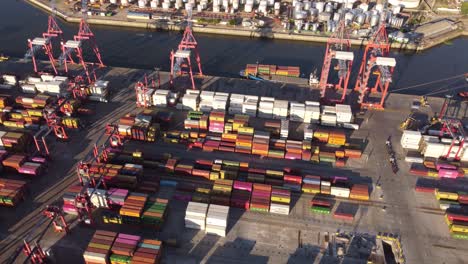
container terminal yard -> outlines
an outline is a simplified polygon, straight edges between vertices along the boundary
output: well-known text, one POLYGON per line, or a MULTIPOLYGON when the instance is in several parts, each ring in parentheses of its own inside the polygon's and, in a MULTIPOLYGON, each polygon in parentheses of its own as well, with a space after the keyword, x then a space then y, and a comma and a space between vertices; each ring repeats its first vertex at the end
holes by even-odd
MULTIPOLYGON (((464 127, 459 118, 465 117, 466 103, 454 98, 418 97, 387 92, 396 61, 388 56, 388 41, 383 26, 375 32, 373 41, 367 46, 356 84, 349 83, 350 68, 353 62, 353 53, 345 51, 346 39, 333 37, 328 44, 323 67, 316 85, 238 79, 204 75, 196 41, 189 23, 179 46, 171 54, 171 72, 106 67, 93 34, 83 17, 78 34, 71 40, 61 42, 61 54, 54 55, 50 44, 62 33, 51 16, 48 30, 43 36, 29 41, 27 60, 7 60, 0 63, 2 114, 2 150, 0 263, 351 263, 464 263, 467 252, 467 201, 465 136, 464 127), (38 54, 45 51, 50 61, 39 60, 38 54)), ((272 70, 272 66, 258 65, 256 71, 272 70)), ((286 69, 277 67, 275 75, 286 69)))

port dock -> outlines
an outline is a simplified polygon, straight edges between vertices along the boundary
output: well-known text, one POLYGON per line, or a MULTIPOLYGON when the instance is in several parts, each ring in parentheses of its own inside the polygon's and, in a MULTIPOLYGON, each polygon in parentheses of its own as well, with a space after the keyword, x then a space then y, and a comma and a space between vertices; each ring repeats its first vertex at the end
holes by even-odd
MULTIPOLYGON (((235 28, 207 25, 205 26, 194 26, 193 31, 198 33, 258 38, 264 38, 286 40, 327 43, 329 36, 324 34, 323 36, 305 33, 284 32, 277 30, 273 30, 269 28, 247 29, 240 27, 235 28)), ((183 31, 185 26, 180 24, 168 23, 152 21, 129 19, 123 14, 120 13, 112 17, 103 17, 95 16, 86 18, 89 24, 108 26, 138 28, 152 30, 162 30, 183 31)), ((392 42, 390 48, 400 50, 423 51, 444 43, 448 41, 468 34, 466 27, 460 26, 460 28, 438 35, 421 42, 420 44, 410 43, 404 43, 392 42)), ((57 2, 57 7, 53 14, 70 23, 80 23, 81 18, 79 14, 67 10, 71 7, 57 2)), ((48 3, 42 0, 27 0, 27 2, 44 10, 49 13, 52 13, 52 10, 48 3)), ((350 43, 354 46, 364 46, 368 43, 367 39, 349 39, 350 43)))
MULTIPOLYGON (((432 194, 415 193, 414 188, 417 177, 408 174, 409 167, 404 161, 404 151, 398 143, 401 136, 398 126, 409 114, 415 95, 389 94, 384 111, 368 111, 357 117, 361 129, 349 132, 351 140, 367 142, 362 157, 343 168, 335 168, 303 161, 281 160, 267 158, 261 159, 248 155, 233 153, 189 151, 183 146, 157 142, 151 144, 131 141, 124 147, 138 149, 147 155, 160 155, 166 152, 181 158, 229 159, 236 161, 245 161, 271 168, 296 167, 312 173, 330 176, 347 176, 353 181, 371 183, 372 193, 369 201, 363 202, 337 199, 337 202, 346 202, 358 207, 354 221, 337 220, 327 215, 312 214, 307 207, 312 195, 302 194, 294 195, 290 215, 286 216, 248 212, 238 209, 231 209, 227 236, 223 238, 185 229, 183 219, 186 202, 171 199, 166 223, 162 231, 156 232, 136 228, 123 230, 121 226, 98 223, 96 228, 116 231, 145 233, 163 240, 177 238, 178 247, 165 247, 162 263, 336 263, 336 259, 324 254, 323 237, 326 232, 333 233, 340 231, 376 234, 380 232, 396 234, 400 236, 406 263, 462 263, 468 251, 466 244, 449 237, 443 215, 432 194), (394 175, 387 160, 385 141, 391 135, 401 171, 394 175)), ((4 263, 22 243, 23 235, 37 226, 43 216, 40 213, 44 206, 59 201, 67 187, 78 182, 75 166, 90 150, 106 123, 116 122, 118 118, 128 113, 142 111, 135 106, 134 84, 146 74, 152 74, 146 70, 107 67, 101 70, 101 78, 110 81, 111 93, 110 103, 90 103, 96 114, 87 119, 88 125, 81 131, 71 132, 71 142, 57 142, 53 143, 52 161, 46 173, 39 177, 30 179, 30 191, 25 201, 15 209, 1 207, 0 248, 0 262, 4 263)), ((196 79, 201 90, 232 92, 302 101, 318 99, 318 91, 309 87, 211 76, 196 79)), ((56 263, 83 263, 82 254, 94 231, 88 227, 74 226, 70 235, 55 233, 50 227, 44 236, 42 247, 51 249, 56 263)), ((32 65, 15 61, 0 63, 0 73, 28 74, 32 65)), ((467 103, 455 101, 449 108, 462 118, 467 110, 467 103)), ((429 97, 429 103, 435 112, 442 107, 443 98, 429 97)), ((181 124, 185 112, 170 108, 175 114, 174 127, 181 124)), ((161 187, 159 192, 170 199, 174 192, 173 188, 161 187)), ((347 256, 348 263, 363 263, 359 257, 347 256)), ((161 72, 162 85, 167 84, 169 77, 168 73, 161 72)), ((162 173, 158 177, 173 177, 176 181, 182 179, 162 173)), ((38 237, 41 229, 33 234, 38 237)))

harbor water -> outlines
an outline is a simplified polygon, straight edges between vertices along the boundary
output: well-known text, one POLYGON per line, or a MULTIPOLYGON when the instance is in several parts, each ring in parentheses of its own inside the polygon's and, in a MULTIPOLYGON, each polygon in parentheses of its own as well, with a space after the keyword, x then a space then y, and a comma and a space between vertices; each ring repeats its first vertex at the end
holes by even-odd
MULTIPOLYGON (((234 76, 249 63, 272 64, 290 66, 300 66, 302 73, 306 76, 315 69, 320 73, 326 45, 306 42, 264 39, 197 34, 196 38, 199 44, 199 49, 204 73, 209 75, 234 76)), ((467 86, 463 77, 455 78, 450 78, 468 72, 468 38, 459 38, 446 45, 441 45, 423 52, 401 52, 393 50, 390 55, 398 60, 390 90, 412 94, 426 94, 440 96, 449 93, 467 90, 467 86), (441 79, 449 79, 442 82, 433 82, 441 79), (423 83, 428 85, 419 85, 423 83)), ((157 67, 166 71, 170 70, 169 52, 176 48, 182 36, 182 32, 157 32, 138 29, 121 28, 97 26, 92 25, 105 64, 113 66, 119 66, 151 69, 157 67)), ((0 9, 0 53, 13 57, 23 58, 27 48, 27 39, 40 36, 47 28, 47 14, 22 0, 4 0, 0 9)), ((362 56, 362 47, 353 47, 355 58, 352 79, 349 87, 353 87, 362 56)), ((69 24, 59 20, 59 24, 64 32, 64 40, 71 39, 78 29, 78 24, 69 24)))

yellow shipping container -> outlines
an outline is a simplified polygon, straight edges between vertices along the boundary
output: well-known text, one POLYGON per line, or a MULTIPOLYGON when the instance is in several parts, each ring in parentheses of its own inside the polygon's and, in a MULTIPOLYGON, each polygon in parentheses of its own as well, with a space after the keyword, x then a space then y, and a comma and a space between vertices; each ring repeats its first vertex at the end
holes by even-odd
POLYGON ((448 217, 446 213, 445 216, 444 216, 446 224, 450 227, 452 224, 452 222, 448 217))
POLYGON ((468 233, 468 226, 458 225, 453 224, 455 225, 451 225, 450 230, 452 232, 457 232, 468 233))
POLYGON ((218 180, 219 178, 219 172, 212 172, 214 171, 210 172, 210 180, 218 180))
POLYGON ((434 170, 429 170, 427 174, 428 177, 438 177, 438 171, 434 170))
POLYGON ((369 196, 363 195, 350 194, 350 199, 362 200, 367 201, 369 200, 369 196))
POLYGON ((252 143, 250 142, 236 142, 236 146, 251 147, 252 147, 252 143))
POLYGON ((94 248, 102 249, 107 250, 109 250, 111 246, 109 245, 100 244, 96 243, 89 243, 89 245, 87 246, 94 248))
POLYGON ((436 197, 438 200, 443 199, 452 200, 457 201, 458 199, 458 195, 457 193, 445 192, 439 191, 439 189, 436 189, 435 192, 436 197))
POLYGON ((244 168, 248 168, 249 166, 248 162, 240 162, 240 167, 244 168))
POLYGON ((232 188, 227 186, 221 185, 216 185, 216 183, 213 187, 213 190, 216 191, 227 192, 231 192, 232 190, 232 188))
POLYGON ((135 217, 139 217, 138 218, 140 217, 140 213, 127 211, 125 210, 121 210, 120 213, 120 215, 135 217))
POLYGON ((250 127, 239 127, 238 130, 237 130, 239 134, 244 134, 253 135, 254 133, 254 128, 250 127))
POLYGON ((20 128, 24 128, 24 124, 19 123, 12 121, 5 121, 4 120, 3 125, 7 127, 20 128))
POLYGON ((272 196, 271 199, 271 201, 285 203, 289 204, 290 202, 290 198, 281 197, 277 196, 272 196))
POLYGON ((304 188, 302 188, 302 192, 311 194, 315 194, 320 193, 320 189, 304 188))
POLYGON ((22 119, 23 117, 24 116, 20 113, 11 113, 11 118, 16 119, 22 119))
POLYGON ((202 193, 209 194, 211 190, 207 188, 202 188, 198 187, 197 189, 196 187, 196 192, 198 193, 202 193))
POLYGON ((266 175, 271 176, 283 177, 283 173, 282 171, 270 170, 266 170, 266 175))
POLYGON ((223 139, 237 139, 237 134, 225 133, 223 133, 222 136, 223 139))

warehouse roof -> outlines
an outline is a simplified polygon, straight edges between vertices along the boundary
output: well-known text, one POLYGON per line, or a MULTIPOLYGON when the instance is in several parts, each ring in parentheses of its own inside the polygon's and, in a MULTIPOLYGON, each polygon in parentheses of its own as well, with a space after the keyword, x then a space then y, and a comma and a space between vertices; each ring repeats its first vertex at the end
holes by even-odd
POLYGON ((425 38, 426 37, 430 37, 434 36, 454 30, 457 28, 456 24, 452 21, 448 19, 440 19, 442 20, 438 20, 429 22, 417 27, 415 31, 416 33, 423 34, 425 38))

